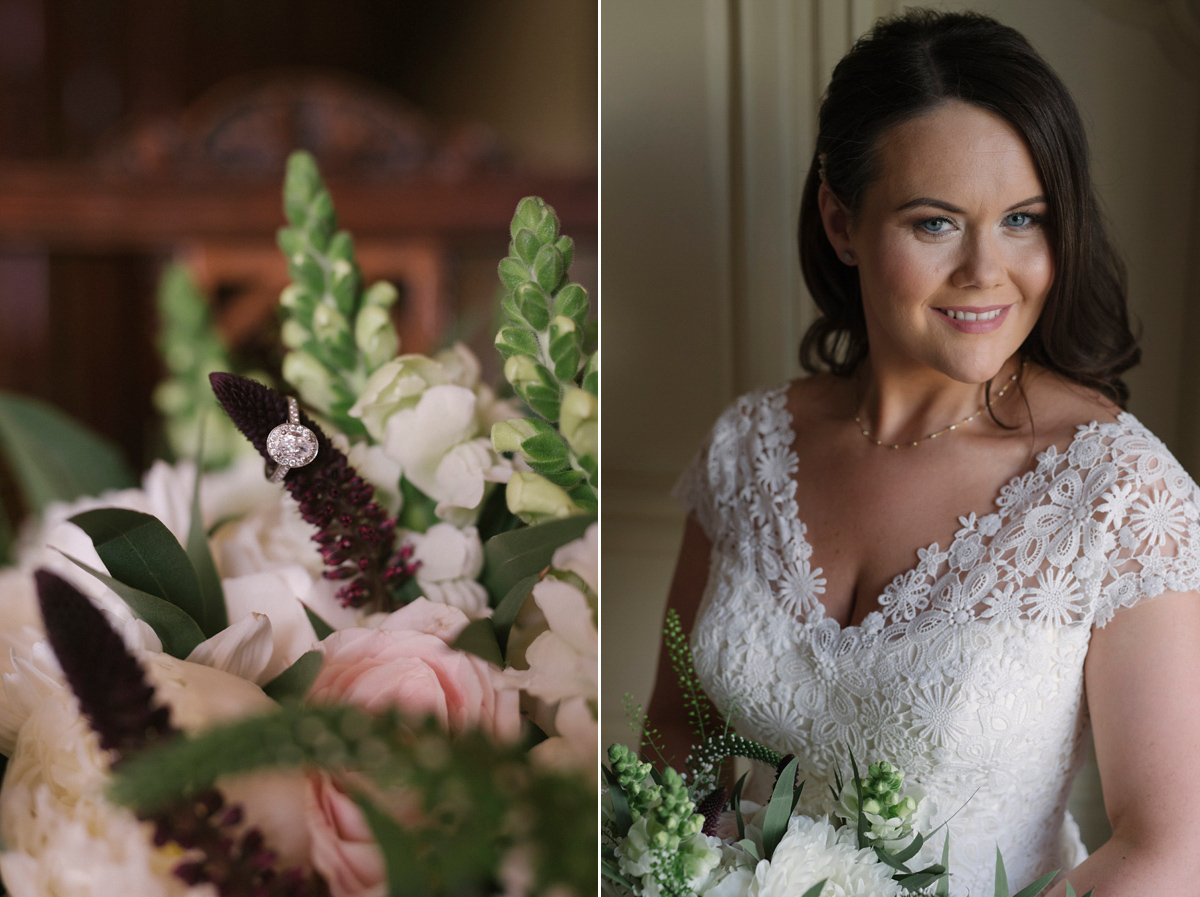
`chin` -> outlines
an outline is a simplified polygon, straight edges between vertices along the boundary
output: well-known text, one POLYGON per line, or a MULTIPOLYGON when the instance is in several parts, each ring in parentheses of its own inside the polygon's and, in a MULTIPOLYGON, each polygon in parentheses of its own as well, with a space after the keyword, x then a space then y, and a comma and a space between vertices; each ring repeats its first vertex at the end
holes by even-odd
POLYGON ((976 355, 970 358, 941 359, 941 363, 935 363, 930 366, 958 382, 970 384, 982 384, 996 377, 1016 350, 1006 353, 988 353, 984 356, 976 355))

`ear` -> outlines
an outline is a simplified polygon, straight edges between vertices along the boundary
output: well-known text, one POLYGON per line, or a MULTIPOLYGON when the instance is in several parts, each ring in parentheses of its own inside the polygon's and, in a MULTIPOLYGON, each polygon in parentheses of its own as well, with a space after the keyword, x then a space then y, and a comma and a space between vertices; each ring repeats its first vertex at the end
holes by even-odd
POLYGON ((819 188, 818 197, 819 209, 826 234, 839 258, 848 264, 857 264, 857 259, 853 251, 850 232, 851 220, 850 214, 841 201, 826 184, 822 183, 819 188), (851 261, 846 261, 846 252, 851 254, 851 261))

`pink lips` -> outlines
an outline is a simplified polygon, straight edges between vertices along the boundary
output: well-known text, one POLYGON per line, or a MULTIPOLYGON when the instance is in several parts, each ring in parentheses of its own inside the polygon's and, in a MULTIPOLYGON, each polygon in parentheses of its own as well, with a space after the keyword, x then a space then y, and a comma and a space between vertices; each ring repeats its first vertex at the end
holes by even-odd
POLYGON ((933 309, 934 313, 943 321, 960 332, 977 334, 995 331, 1003 324, 1012 305, 997 305, 981 307, 953 306, 933 309), (955 319, 946 314, 945 311, 966 312, 972 312, 978 315, 997 310, 1001 310, 999 315, 991 319, 982 321, 970 321, 955 319))

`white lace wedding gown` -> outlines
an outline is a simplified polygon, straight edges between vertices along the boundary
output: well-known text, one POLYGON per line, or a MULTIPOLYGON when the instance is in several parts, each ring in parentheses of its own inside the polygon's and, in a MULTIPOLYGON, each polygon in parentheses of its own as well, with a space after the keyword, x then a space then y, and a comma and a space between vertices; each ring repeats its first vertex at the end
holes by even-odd
MULTIPOLYGON (((796 753, 807 780, 798 810, 812 814, 828 811, 835 769, 848 776, 850 748, 860 764, 887 758, 928 791, 939 822, 962 807, 949 824, 953 894, 990 895, 997 846, 1015 890, 1050 870, 1071 868, 1087 856, 1066 806, 1088 725, 1082 670, 1093 626, 1103 627, 1118 610, 1165 591, 1200 588, 1200 533, 1197 487, 1165 447, 1129 413, 1114 423, 1082 425, 1064 453, 1052 447, 1039 455, 1035 468, 1004 485, 990 514, 964 516, 950 545, 921 548, 914 568, 895 577, 861 625, 844 628, 823 614, 821 569, 810 566, 811 549, 794 498, 797 461, 786 385, 745 395, 723 414, 676 490, 714 544, 708 583, 691 639, 698 676, 719 708, 734 706, 736 730, 781 752, 796 753)), ((940 859, 940 833, 926 855, 940 859)))

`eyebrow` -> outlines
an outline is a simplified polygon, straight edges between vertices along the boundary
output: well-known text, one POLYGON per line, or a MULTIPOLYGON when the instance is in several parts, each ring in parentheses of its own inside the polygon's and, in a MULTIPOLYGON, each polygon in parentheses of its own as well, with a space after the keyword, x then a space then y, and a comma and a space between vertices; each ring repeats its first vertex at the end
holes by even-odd
MULTIPOLYGON (((965 214, 965 210, 940 200, 928 197, 918 197, 903 204, 896 209, 897 212, 917 207, 933 207, 957 214, 965 214)), ((1019 202, 1007 208, 1004 212, 1009 212, 1022 207, 1046 201, 1044 195, 1038 195, 1019 202)))

